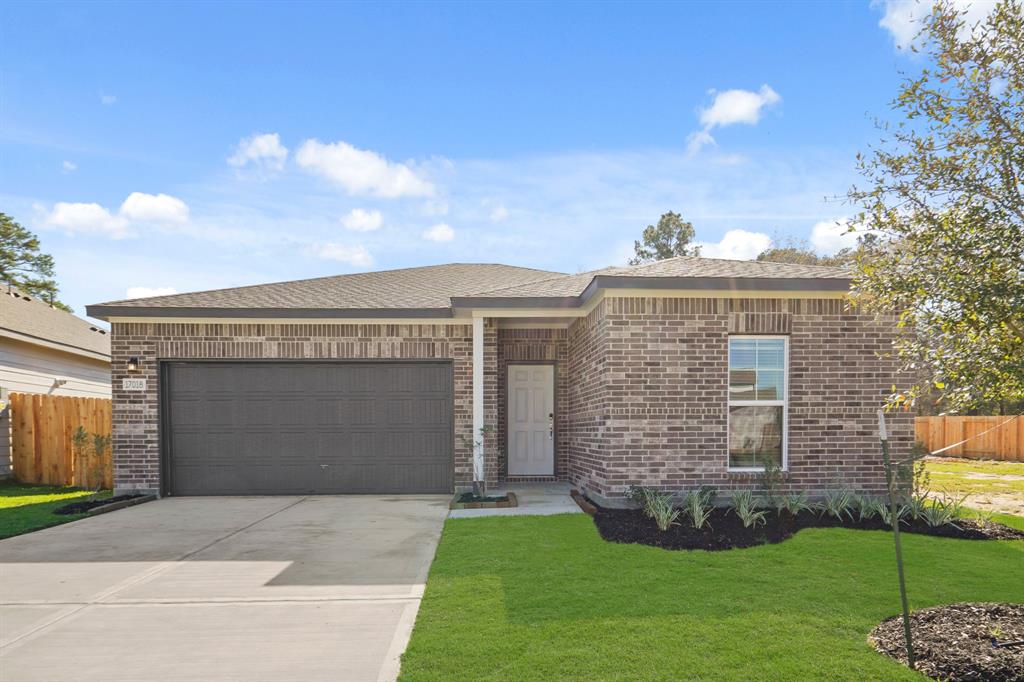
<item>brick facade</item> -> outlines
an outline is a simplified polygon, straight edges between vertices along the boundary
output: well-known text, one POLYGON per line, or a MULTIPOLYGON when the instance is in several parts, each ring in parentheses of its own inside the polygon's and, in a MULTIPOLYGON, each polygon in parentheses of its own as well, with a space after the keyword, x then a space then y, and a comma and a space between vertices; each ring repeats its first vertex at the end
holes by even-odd
MULTIPOLYGON (((484 329, 484 423, 497 429, 485 448, 488 485, 498 484, 505 478, 507 434, 505 426, 508 364, 525 360, 556 365, 556 475, 606 500, 618 500, 630 485, 648 485, 675 491, 707 484, 724 491, 755 485, 755 475, 727 472, 728 339, 730 334, 775 334, 789 337, 788 487, 818 494, 836 481, 858 489, 877 491, 884 485, 878 452, 876 411, 896 379, 896 361, 885 357, 895 334, 891 322, 851 313, 839 299, 764 299, 607 297, 566 329, 500 329, 489 319, 484 329)), ((454 373, 455 486, 466 487, 472 478, 472 404, 472 326, 467 324, 113 323, 112 360, 115 487, 119 490, 159 490, 159 360, 180 359, 451 359, 454 373), (129 376, 147 378, 146 392, 124 392, 120 381, 129 376), (129 357, 141 358, 140 372, 129 375, 125 367, 129 357)), ((895 454, 903 454, 912 442, 912 416, 902 414, 889 417, 895 454)))
MULTIPOLYGON (((728 340, 730 334, 781 334, 789 336, 788 487, 816 495, 835 483, 878 492, 885 486, 877 440, 877 412, 897 374, 896 361, 881 355, 890 350, 895 331, 891 322, 849 312, 846 302, 836 299, 608 298, 570 328, 570 402, 573 412, 569 463, 570 481, 605 499, 620 498, 629 485, 647 485, 673 491, 709 484, 724 492, 756 484, 756 475, 727 472, 728 340)), ((890 430, 895 453, 905 453, 912 441, 912 415, 891 415, 890 430)))

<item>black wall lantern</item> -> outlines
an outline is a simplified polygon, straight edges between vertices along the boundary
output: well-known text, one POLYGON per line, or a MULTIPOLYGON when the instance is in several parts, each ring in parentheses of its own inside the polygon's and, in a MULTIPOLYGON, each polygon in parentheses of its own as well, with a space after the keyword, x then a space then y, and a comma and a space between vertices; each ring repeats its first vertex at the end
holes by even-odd
POLYGON ((139 357, 130 357, 127 364, 127 372, 137 372, 139 369, 139 357))

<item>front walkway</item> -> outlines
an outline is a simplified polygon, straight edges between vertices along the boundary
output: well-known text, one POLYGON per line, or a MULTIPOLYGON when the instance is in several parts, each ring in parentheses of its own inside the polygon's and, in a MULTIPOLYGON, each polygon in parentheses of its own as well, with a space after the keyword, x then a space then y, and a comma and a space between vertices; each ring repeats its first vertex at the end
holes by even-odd
POLYGON ((0 541, 0 679, 24 682, 139 680, 389 680, 397 676, 399 659, 408 641, 447 510, 448 496, 336 496, 322 497, 171 498, 0 541))
POLYGON ((519 507, 481 509, 464 509, 452 510, 448 515, 453 518, 465 518, 487 516, 547 515, 583 512, 569 494, 572 489, 571 484, 564 482, 544 482, 542 483, 510 483, 489 491, 488 496, 500 496, 510 491, 515 493, 519 507))

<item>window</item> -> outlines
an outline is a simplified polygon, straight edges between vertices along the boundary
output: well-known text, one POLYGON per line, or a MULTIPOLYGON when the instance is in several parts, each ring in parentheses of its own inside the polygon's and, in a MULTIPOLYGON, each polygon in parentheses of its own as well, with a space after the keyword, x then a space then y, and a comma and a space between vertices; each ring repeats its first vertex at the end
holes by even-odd
POLYGON ((730 469, 762 469, 767 458, 784 469, 786 465, 787 338, 783 337, 737 337, 729 338, 729 456, 728 465, 730 469))

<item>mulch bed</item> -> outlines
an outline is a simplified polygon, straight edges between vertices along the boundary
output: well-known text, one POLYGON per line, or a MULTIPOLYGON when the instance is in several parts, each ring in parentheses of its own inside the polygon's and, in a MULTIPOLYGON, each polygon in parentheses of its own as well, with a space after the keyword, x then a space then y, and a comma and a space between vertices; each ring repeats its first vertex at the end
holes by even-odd
POLYGON ((504 502, 508 501, 508 495, 496 496, 478 496, 468 492, 462 494, 456 498, 455 502, 460 504, 477 503, 491 503, 504 502))
MULTIPOLYGON (((707 524, 700 530, 694 529, 688 519, 680 517, 678 524, 662 532, 652 519, 636 509, 613 509, 598 507, 593 519, 602 538, 611 542, 649 545, 671 550, 723 550, 782 542, 804 528, 839 527, 866 530, 889 530, 878 517, 863 521, 839 521, 833 517, 815 512, 802 512, 794 517, 784 513, 781 517, 770 510, 765 524, 746 528, 734 512, 725 508, 717 508, 713 510, 707 524)), ((1007 539, 1024 539, 1024 532, 1001 525, 966 519, 957 520, 957 528, 951 525, 932 527, 921 521, 900 524, 902 532, 972 540, 1007 539)))
POLYGON ((88 512, 93 509, 103 506, 123 501, 134 499, 143 496, 138 494, 130 494, 96 500, 89 500, 73 502, 54 510, 54 514, 67 515, 80 514, 88 512))
MULTIPOLYGON (((967 681, 1024 682, 1024 646, 998 648, 992 645, 992 636, 999 643, 1024 640, 1024 604, 960 603, 951 605, 922 609, 911 613, 911 626, 917 670, 932 678, 957 682, 967 681)), ((882 622, 868 638, 877 651, 907 664, 902 619, 897 615, 882 622)))

